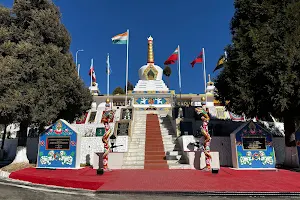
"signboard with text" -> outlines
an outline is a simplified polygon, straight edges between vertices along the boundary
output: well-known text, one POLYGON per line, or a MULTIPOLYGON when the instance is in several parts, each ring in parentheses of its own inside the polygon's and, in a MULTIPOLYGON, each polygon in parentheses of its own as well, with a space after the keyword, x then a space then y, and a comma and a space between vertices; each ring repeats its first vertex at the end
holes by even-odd
POLYGON ((250 169, 271 168, 275 168, 276 163, 275 152, 273 145, 273 139, 272 134, 258 124, 251 121, 252 122, 247 122, 241 127, 231 134, 232 155, 233 163, 234 168, 250 169))
POLYGON ((78 159, 80 152, 80 144, 79 139, 77 134, 70 126, 66 121, 62 120, 58 120, 44 132, 40 135, 39 139, 39 143, 37 159, 37 168, 79 168, 80 164, 80 160, 78 159))

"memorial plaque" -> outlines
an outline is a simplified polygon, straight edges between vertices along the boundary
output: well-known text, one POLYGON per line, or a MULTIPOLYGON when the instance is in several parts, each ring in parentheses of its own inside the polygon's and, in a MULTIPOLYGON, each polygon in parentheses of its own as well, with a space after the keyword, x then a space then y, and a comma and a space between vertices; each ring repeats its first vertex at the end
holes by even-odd
POLYGON ((264 137, 246 137, 242 138, 243 149, 248 150, 265 150, 266 148, 266 138, 264 137))
POLYGON ((118 122, 117 127, 117 131, 116 131, 118 136, 128 136, 129 134, 129 130, 130 122, 118 122))
POLYGON ((96 113, 97 112, 91 112, 89 119, 89 122, 94 122, 95 121, 96 113))
POLYGON ((121 119, 127 120, 131 120, 132 118, 132 109, 130 108, 123 108, 122 111, 121 119))
POLYGON ((105 133, 105 129, 103 128, 96 128, 96 137, 100 137, 104 135, 105 133))
POLYGON ((45 149, 50 150, 69 150, 70 148, 70 137, 48 137, 47 140, 47 148, 45 149))

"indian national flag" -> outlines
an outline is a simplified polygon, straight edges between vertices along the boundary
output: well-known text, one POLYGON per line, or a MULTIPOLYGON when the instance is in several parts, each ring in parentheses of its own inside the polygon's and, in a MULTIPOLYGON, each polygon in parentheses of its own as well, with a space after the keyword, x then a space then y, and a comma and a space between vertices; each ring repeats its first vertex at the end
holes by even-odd
POLYGON ((112 40, 113 44, 127 44, 128 38, 128 32, 124 32, 124 33, 119 34, 113 37, 112 36, 112 40))

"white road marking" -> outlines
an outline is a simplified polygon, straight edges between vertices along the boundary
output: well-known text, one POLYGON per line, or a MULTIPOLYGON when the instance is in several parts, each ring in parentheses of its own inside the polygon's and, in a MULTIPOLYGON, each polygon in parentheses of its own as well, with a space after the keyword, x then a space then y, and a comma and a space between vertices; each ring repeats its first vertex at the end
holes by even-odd
POLYGON ((1 185, 3 185, 17 187, 27 189, 39 191, 48 192, 64 194, 75 195, 81 195, 93 197, 95 196, 95 193, 90 193, 82 192, 84 193, 77 192, 73 192, 58 190, 54 189, 38 188, 30 186, 21 185, 9 183, 6 183, 0 182, 1 185))

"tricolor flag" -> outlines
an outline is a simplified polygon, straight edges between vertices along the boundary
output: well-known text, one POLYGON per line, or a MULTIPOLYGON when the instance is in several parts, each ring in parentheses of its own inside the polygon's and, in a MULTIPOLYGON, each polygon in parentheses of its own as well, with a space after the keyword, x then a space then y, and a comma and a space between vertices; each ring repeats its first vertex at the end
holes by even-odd
POLYGON ((93 82, 96 82, 96 77, 93 64, 93 60, 92 58, 91 67, 90 65, 89 75, 90 75, 93 82))
POLYGON ((117 35, 113 37, 112 38, 113 45, 114 44, 127 44, 128 40, 128 31, 117 35))
POLYGON ((172 54, 164 63, 164 65, 166 65, 175 64, 175 63, 178 59, 178 46, 176 49, 172 54))
POLYGON ((203 50, 202 50, 198 57, 194 60, 191 62, 192 67, 195 67, 193 66, 197 63, 202 63, 203 61, 203 50))

